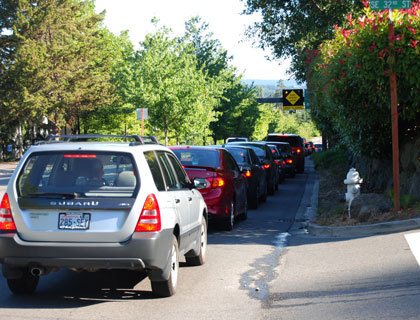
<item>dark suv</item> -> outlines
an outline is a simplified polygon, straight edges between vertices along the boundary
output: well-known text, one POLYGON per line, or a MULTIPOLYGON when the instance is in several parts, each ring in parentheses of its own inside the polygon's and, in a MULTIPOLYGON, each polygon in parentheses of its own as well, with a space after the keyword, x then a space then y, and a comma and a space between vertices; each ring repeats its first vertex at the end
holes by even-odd
POLYGON ((292 153, 293 159, 295 163, 296 169, 298 173, 303 173, 305 165, 305 156, 304 143, 303 138, 298 135, 294 134, 278 133, 270 133, 265 139, 266 141, 275 142, 287 142, 291 145, 292 149, 292 153))

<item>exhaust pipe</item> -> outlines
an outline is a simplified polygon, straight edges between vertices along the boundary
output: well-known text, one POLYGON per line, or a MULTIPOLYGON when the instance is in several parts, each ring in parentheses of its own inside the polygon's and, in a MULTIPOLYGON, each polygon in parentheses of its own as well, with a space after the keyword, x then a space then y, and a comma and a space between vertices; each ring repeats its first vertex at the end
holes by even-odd
POLYGON ((41 267, 34 267, 30 269, 31 276, 32 275, 37 277, 43 275, 45 273, 45 269, 41 267))

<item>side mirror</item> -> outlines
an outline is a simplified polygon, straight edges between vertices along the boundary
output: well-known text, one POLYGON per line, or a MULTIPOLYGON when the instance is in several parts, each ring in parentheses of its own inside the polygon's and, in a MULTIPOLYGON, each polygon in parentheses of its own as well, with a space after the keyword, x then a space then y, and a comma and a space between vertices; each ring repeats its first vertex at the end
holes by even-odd
POLYGON ((193 183, 195 187, 195 188, 200 189, 204 189, 208 187, 209 183, 205 178, 194 178, 193 183))

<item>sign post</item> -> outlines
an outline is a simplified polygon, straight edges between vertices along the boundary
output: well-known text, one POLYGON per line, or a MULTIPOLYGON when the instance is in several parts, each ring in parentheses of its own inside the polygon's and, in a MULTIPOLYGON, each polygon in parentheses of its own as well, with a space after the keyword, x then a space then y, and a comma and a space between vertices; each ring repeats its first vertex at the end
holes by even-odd
POLYGON ((371 1, 370 2, 370 8, 373 10, 389 10, 388 35, 388 39, 390 50, 390 70, 389 74, 390 80, 391 116, 392 132, 392 143, 393 165, 393 189, 394 193, 393 197, 394 207, 394 211, 400 211, 400 186, 399 163, 399 153, 398 130, 398 114, 397 83, 395 60, 395 52, 394 48, 395 44, 395 36, 394 23, 392 17, 392 9, 407 9, 411 7, 411 0, 395 0, 389 1, 381 0, 371 1))
POLYGON ((137 113, 137 120, 141 120, 141 135, 144 136, 144 119, 145 121, 148 117, 148 109, 146 108, 138 108, 136 109, 137 113))

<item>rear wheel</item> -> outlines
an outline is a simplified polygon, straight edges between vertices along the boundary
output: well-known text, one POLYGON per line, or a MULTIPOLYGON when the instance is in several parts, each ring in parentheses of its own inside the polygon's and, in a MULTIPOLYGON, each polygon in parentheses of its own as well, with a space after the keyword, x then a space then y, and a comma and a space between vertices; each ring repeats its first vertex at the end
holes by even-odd
POLYGON ((178 277, 179 267, 179 251, 177 238, 173 234, 172 246, 170 256, 170 271, 169 278, 164 281, 151 281, 151 285, 153 294, 159 297, 168 297, 173 295, 176 291, 178 277))
POLYGON ((245 199, 244 212, 239 216, 241 220, 246 220, 248 215, 248 203, 247 199, 245 199))
POLYGON ((198 255, 194 256, 185 256, 186 262, 188 265, 193 266, 203 265, 204 264, 206 260, 207 240, 207 223, 204 217, 203 216, 200 231, 200 251, 198 255))
POLYGON ((250 199, 249 204, 251 209, 257 209, 258 207, 260 196, 260 191, 258 186, 257 185, 255 192, 252 193, 250 199))
POLYGON ((270 183, 268 185, 268 194, 270 195, 274 195, 275 191, 275 186, 276 182, 275 179, 271 179, 270 183))
POLYGON ((229 214, 225 222, 225 228, 228 232, 229 231, 233 230, 234 226, 235 214, 235 207, 234 200, 232 200, 230 204, 229 210, 229 214))
POLYGON ((263 203, 265 203, 267 200, 267 184, 265 183, 263 192, 260 197, 260 201, 263 203))
POLYGON ((17 295, 26 294, 31 294, 35 292, 37 286, 39 281, 39 277, 35 276, 33 276, 28 270, 23 272, 22 277, 15 279, 7 279, 7 283, 9 288, 12 293, 17 295))

